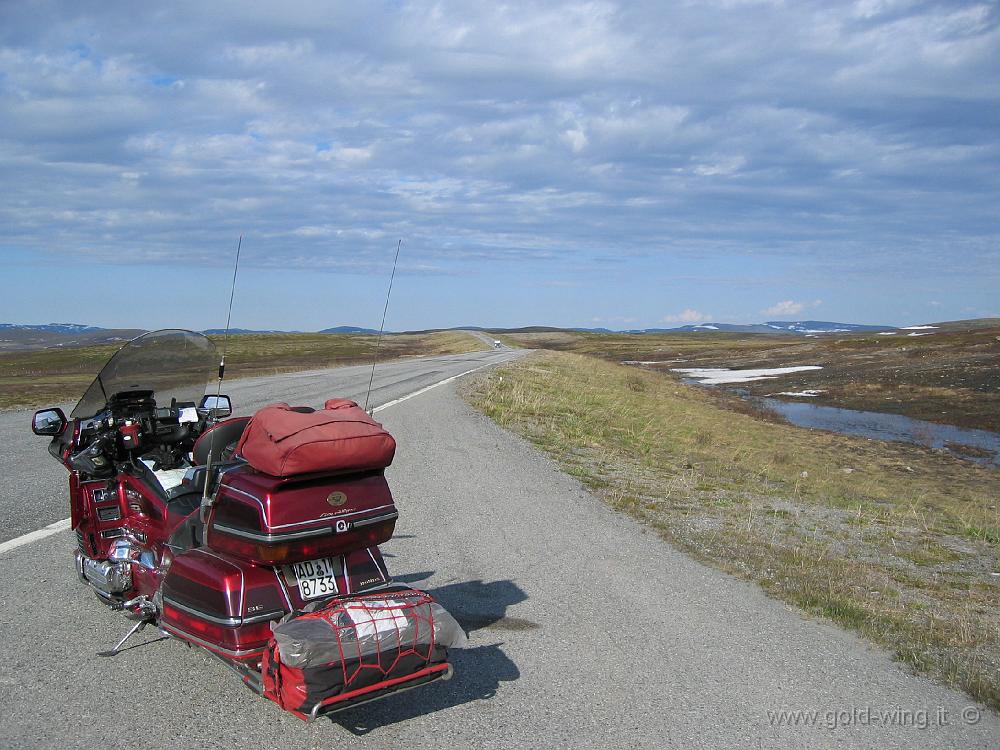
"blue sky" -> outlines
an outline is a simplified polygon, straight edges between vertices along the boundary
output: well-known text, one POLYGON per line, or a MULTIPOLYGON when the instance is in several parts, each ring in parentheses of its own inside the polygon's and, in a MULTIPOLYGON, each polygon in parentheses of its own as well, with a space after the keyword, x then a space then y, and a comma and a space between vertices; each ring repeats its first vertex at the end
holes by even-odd
POLYGON ((388 324, 395 329, 475 324, 640 327, 807 318, 895 325, 1000 314, 1000 13, 995 3, 868 0, 841 3, 746 1, 587 3, 331 3, 292 1, 277 3, 5 3, 0 6, 0 252, 5 281, 0 322, 68 321, 128 327, 223 326, 236 237, 245 234, 234 326, 310 330, 342 324, 377 325, 397 238, 404 241, 388 324))

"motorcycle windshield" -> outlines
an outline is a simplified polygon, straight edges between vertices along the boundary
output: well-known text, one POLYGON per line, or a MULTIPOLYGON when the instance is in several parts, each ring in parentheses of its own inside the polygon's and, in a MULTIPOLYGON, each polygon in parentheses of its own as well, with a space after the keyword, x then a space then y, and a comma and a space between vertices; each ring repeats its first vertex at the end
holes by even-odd
POLYGON ((214 344, 204 335, 186 330, 168 329, 144 334, 132 340, 111 357, 71 413, 71 417, 86 419, 102 411, 113 396, 126 391, 153 391, 157 405, 167 405, 174 398, 178 403, 199 401, 218 362, 214 344))

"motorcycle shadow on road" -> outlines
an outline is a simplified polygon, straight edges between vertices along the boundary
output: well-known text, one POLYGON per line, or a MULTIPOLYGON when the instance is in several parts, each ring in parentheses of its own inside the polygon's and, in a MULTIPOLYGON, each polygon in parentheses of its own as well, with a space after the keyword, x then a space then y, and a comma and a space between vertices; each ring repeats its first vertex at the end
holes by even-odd
MULTIPOLYGON (((478 700, 488 700, 496 694, 501 682, 515 681, 521 676, 517 666, 502 650, 503 641, 485 645, 475 645, 484 640, 495 640, 494 633, 532 630, 540 626, 527 620, 506 616, 506 609, 527 599, 525 592, 510 580, 486 582, 474 580, 427 590, 455 617, 470 636, 470 647, 450 651, 450 660, 455 669, 455 678, 446 682, 439 681, 429 686, 391 696, 383 700, 330 716, 330 720, 353 734, 362 736, 382 727, 478 700)), ((396 581, 419 580, 429 577, 430 573, 421 573, 421 579, 405 576, 395 576, 396 581)))

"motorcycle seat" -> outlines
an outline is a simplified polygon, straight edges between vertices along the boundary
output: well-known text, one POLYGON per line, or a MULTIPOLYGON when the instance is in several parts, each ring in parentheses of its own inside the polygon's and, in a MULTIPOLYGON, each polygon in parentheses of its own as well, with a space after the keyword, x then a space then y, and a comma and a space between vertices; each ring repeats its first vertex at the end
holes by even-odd
POLYGON ((170 512, 180 516, 186 516, 192 513, 200 507, 201 501, 201 492, 181 491, 172 491, 167 494, 170 512))
POLYGON ((211 463, 216 464, 231 458, 233 450, 251 419, 251 417, 237 417, 220 422, 207 430, 199 436, 192 449, 193 461, 196 465, 203 465, 208 464, 211 452, 211 463))

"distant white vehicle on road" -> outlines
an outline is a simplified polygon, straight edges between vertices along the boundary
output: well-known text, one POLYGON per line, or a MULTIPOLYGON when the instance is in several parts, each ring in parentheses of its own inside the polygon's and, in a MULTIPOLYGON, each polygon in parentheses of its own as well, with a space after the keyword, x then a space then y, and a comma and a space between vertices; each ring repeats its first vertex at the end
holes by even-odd
POLYGON ((494 340, 493 343, 494 348, 498 349, 501 348, 501 344, 500 340, 494 340))

